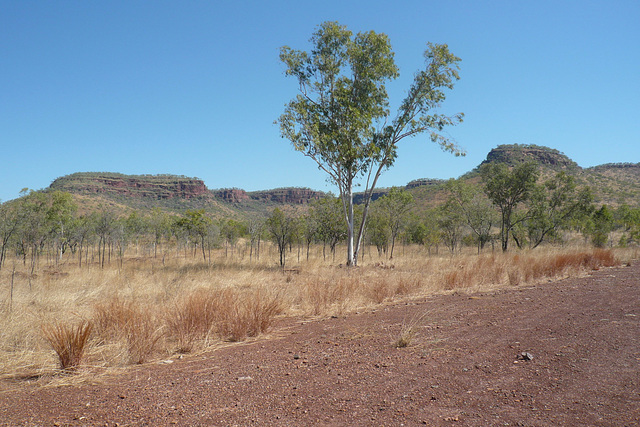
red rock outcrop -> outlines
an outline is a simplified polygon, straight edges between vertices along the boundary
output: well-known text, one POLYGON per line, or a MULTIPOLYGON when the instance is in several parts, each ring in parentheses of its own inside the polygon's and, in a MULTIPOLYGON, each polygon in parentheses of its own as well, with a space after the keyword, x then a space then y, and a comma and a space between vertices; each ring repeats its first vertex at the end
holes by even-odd
POLYGON ((245 201, 250 200, 250 196, 244 190, 232 188, 233 189, 221 189, 214 192, 215 196, 227 202, 234 203, 244 202, 245 201))

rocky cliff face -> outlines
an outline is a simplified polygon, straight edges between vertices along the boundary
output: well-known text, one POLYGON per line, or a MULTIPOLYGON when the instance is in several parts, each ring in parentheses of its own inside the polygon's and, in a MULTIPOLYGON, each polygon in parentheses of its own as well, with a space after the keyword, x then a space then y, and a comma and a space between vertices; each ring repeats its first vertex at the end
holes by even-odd
POLYGON ((133 175, 82 173, 78 173, 59 178, 51 184, 50 188, 81 194, 97 194, 114 195, 158 200, 175 198, 186 199, 203 198, 211 195, 202 180, 184 177, 165 175, 148 176, 144 175, 133 175))
POLYGON ((135 200, 199 200, 205 203, 216 200, 229 203, 258 202, 271 202, 281 204, 305 204, 324 197, 325 193, 305 188, 284 188, 248 193, 244 190, 235 188, 209 190, 201 179, 169 175, 128 175, 113 173, 77 173, 58 178, 51 184, 50 188, 77 194, 110 196, 119 199, 128 198, 135 200))
POLYGON ((576 169, 580 167, 565 155, 557 150, 534 145, 523 145, 516 144, 512 145, 501 145, 491 150, 488 154, 486 160, 481 164, 492 163, 504 163, 511 166, 522 162, 533 161, 541 165, 545 165, 555 169, 576 169))
POLYGON ((246 191, 241 189, 237 189, 233 188, 234 189, 222 189, 214 191, 214 195, 218 198, 226 202, 233 203, 238 203, 250 200, 250 198, 246 191))

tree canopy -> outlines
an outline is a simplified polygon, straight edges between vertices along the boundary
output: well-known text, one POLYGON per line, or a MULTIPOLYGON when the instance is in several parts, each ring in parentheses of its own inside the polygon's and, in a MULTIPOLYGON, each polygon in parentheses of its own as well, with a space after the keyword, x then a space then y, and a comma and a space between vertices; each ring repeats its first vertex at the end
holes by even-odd
POLYGON ((537 180, 539 176, 539 169, 537 164, 532 162, 527 162, 518 165, 511 169, 505 163, 487 164, 483 165, 480 171, 485 186, 484 191, 493 204, 499 209, 501 216, 501 245, 503 251, 507 251, 510 233, 516 225, 526 219, 524 216, 514 217, 514 211, 519 204, 528 200, 532 192, 535 188, 537 180))

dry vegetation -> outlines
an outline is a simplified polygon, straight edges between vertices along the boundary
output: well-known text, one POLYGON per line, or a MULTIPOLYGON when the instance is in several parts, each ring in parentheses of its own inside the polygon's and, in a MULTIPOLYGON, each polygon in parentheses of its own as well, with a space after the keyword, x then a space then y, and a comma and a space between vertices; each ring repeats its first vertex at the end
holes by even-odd
MULTIPOLYGON (((538 249, 530 252, 441 255, 429 256, 424 248, 408 247, 392 262, 367 256, 357 269, 349 269, 323 261, 321 248, 317 248, 309 261, 300 261, 295 269, 284 272, 276 266, 276 251, 263 255, 260 260, 226 258, 223 251, 216 255, 210 265, 193 258, 157 259, 128 259, 121 265, 116 262, 102 270, 96 265, 77 267, 74 262, 62 263, 56 268, 41 266, 34 277, 29 277, 29 269, 18 262, 8 262, 0 274, 0 370, 5 378, 34 377, 48 378, 59 370, 97 373, 118 367, 170 358, 176 354, 202 351, 226 343, 240 341, 266 333, 278 316, 327 316, 347 313, 395 300, 413 298, 441 292, 482 290, 506 286, 526 285, 548 279, 585 274, 591 270, 624 262, 637 256, 637 250, 538 249)), ((409 345, 415 331, 408 320, 405 337, 399 337, 398 346, 409 345)))

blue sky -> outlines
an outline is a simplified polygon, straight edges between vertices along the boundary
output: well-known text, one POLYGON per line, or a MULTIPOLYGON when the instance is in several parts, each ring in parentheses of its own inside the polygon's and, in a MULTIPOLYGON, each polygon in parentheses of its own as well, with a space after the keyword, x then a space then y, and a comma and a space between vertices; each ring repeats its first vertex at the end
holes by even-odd
POLYGON ((384 174, 378 186, 403 185, 415 178, 455 178, 477 166, 494 146, 513 143, 545 145, 562 151, 583 167, 612 162, 640 162, 640 2, 636 0, 568 1, 396 1, 272 1, 60 1, 0 0, 0 201, 16 198, 22 188, 45 189, 55 178, 75 172, 104 171, 132 174, 175 174, 200 177, 211 188, 239 187, 250 191, 295 185, 336 192, 311 160, 294 151, 289 142, 282 139, 274 122, 297 91, 296 81, 286 77, 277 56, 281 45, 308 50, 308 39, 319 23, 334 19, 355 32, 372 30, 389 34, 402 76, 389 87, 392 105, 398 106, 416 70, 421 67, 426 42, 447 43, 451 51, 461 58, 461 79, 442 106, 442 113, 465 112, 464 123, 447 131, 468 153, 465 158, 455 158, 424 138, 404 139, 395 166, 384 174))

